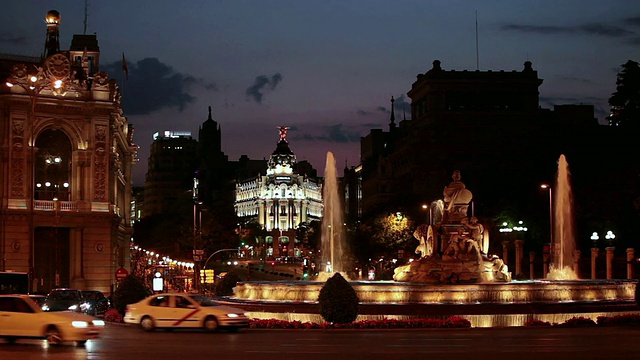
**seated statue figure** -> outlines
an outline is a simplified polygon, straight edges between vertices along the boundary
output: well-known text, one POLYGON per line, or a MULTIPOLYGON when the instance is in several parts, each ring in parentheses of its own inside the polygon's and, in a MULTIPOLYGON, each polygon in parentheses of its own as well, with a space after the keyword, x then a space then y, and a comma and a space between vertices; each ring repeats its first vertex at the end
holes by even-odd
POLYGON ((454 170, 452 177, 454 181, 449 184, 443 191, 444 201, 444 210, 447 215, 447 220, 452 221, 459 221, 467 216, 466 214, 468 206, 472 199, 472 194, 461 181, 461 174, 459 170, 454 170))
POLYGON ((434 250, 435 241, 433 229, 431 225, 422 224, 418 226, 413 235, 419 242, 419 244, 415 251, 416 254, 420 254, 420 258, 424 258, 429 256, 433 254, 434 250))
POLYGON ((461 222, 464 226, 465 230, 469 232, 469 238, 475 240, 481 251, 485 255, 488 251, 488 238, 485 238, 484 233, 484 226, 478 222, 477 217, 473 216, 468 220, 463 218, 461 222))

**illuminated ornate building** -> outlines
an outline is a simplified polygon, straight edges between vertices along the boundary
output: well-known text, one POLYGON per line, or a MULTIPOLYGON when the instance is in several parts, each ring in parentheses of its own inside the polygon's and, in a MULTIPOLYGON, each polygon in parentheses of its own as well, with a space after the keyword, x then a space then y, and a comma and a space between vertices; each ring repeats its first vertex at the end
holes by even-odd
POLYGON ((45 54, 41 57, 0 56, 0 132, 2 161, 0 167, 0 190, 2 197, 0 212, 0 270, 26 272, 30 275, 30 291, 46 292, 55 287, 67 287, 101 290, 108 294, 116 283, 115 272, 120 268, 128 268, 131 233, 131 169, 136 160, 137 147, 133 142, 133 129, 120 108, 121 95, 116 82, 99 69, 99 49, 96 35, 74 35, 70 49, 61 51, 59 43, 59 12, 51 10, 47 15, 45 54))
POLYGON ((238 217, 246 221, 253 219, 261 226, 271 234, 265 239, 267 257, 301 257, 302 251, 300 239, 296 239, 295 231, 302 223, 320 220, 322 216, 322 189, 317 180, 296 172, 296 156, 290 149, 286 137, 288 127, 280 127, 280 139, 275 150, 269 159, 266 175, 260 175, 252 178, 237 182, 235 194, 235 210, 238 217))

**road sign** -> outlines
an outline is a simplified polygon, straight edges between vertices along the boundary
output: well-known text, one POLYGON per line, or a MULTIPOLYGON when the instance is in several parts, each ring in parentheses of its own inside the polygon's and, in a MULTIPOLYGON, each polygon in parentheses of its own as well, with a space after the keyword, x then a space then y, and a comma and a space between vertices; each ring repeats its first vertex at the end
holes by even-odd
POLYGON ((122 268, 118 268, 115 272, 115 277, 117 281, 120 281, 124 280, 129 273, 127 270, 121 267, 122 268))

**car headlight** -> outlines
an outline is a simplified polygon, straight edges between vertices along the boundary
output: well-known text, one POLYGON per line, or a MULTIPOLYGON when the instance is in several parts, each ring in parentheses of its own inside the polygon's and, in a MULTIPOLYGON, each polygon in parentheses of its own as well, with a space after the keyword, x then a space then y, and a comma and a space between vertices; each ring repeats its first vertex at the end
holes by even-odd
POLYGON ((44 305, 40 308, 44 311, 49 311, 49 309, 48 305, 44 304, 46 305, 44 305))
POLYGON ((78 307, 78 305, 74 305, 76 304, 70 306, 69 305, 68 310, 72 310, 72 311, 77 309, 78 307))
POLYGON ((88 327, 89 324, 85 321, 72 321, 71 325, 76 328, 84 328, 88 327))
POLYGON ((228 316, 226 317, 234 318, 239 317, 239 314, 231 313, 230 313, 226 315, 228 316))
POLYGON ((102 320, 93 320, 92 323, 93 325, 98 326, 105 326, 105 322, 102 320))
POLYGON ((80 306, 82 310, 87 310, 91 309, 91 304, 86 302, 85 302, 80 305, 80 306))

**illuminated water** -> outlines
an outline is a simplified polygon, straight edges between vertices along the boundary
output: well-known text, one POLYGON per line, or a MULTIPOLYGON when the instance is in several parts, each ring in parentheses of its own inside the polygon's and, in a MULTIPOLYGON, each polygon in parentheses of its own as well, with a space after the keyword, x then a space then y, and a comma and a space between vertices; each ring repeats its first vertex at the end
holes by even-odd
MULTIPOLYGON (((336 272, 341 272, 345 270, 345 246, 344 242, 345 234, 344 230, 343 211, 341 204, 338 187, 336 165, 333 153, 327 152, 325 171, 325 176, 323 186, 323 198, 324 206, 323 211, 321 241, 321 272, 325 272, 330 274, 336 272)), ((320 274, 324 277, 328 277, 327 276, 320 274)))
POLYGON ((558 161, 558 167, 556 185, 554 195, 554 227, 550 269, 547 278, 553 280, 574 280, 578 278, 573 268, 576 247, 575 243, 574 228, 573 197, 571 186, 569 167, 565 156, 561 155, 558 161))

